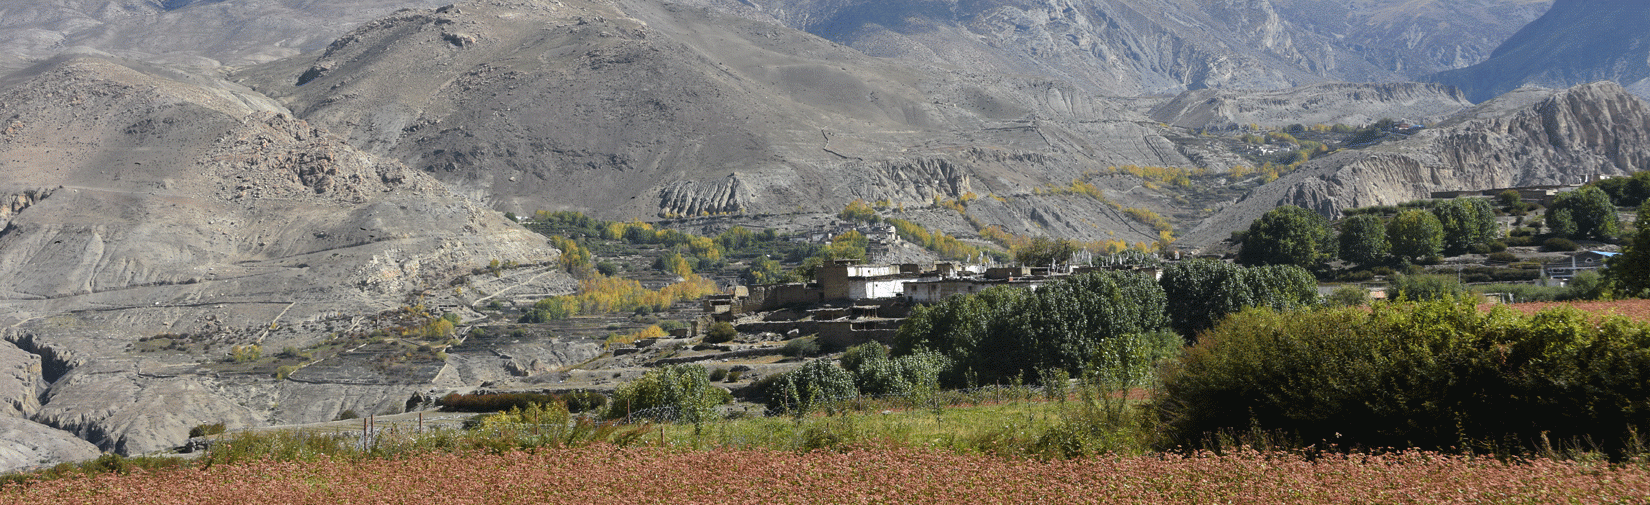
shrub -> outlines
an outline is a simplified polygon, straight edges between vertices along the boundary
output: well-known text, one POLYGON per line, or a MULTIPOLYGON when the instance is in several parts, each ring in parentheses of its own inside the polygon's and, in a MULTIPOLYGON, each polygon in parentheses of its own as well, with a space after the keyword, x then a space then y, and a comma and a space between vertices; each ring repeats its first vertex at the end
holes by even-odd
POLYGON ((864 344, 849 347, 839 358, 840 365, 848 371, 857 373, 863 363, 888 359, 889 351, 888 347, 878 342, 869 342, 864 344))
POLYGON ((1520 261, 1520 258, 1514 254, 1505 251, 1499 252, 1491 253, 1486 260, 1490 262, 1513 263, 1520 261))
POLYGON ((725 381, 729 373, 728 369, 720 368, 710 369, 708 379, 712 382, 720 382, 725 381))
POLYGON ((710 384, 707 370, 702 365, 671 365, 647 372, 641 377, 618 388, 615 392, 605 414, 608 419, 628 418, 634 414, 656 419, 685 422, 701 425, 715 418, 715 406, 731 399, 725 390, 710 384))
POLYGON ((788 341, 781 349, 781 354, 790 357, 806 357, 816 355, 820 353, 820 346, 815 337, 802 337, 788 341))
POLYGON ((191 438, 223 434, 226 430, 226 425, 220 422, 211 424, 201 424, 190 429, 189 436, 191 438))
POLYGON ((344 420, 357 419, 361 417, 353 410, 351 409, 345 409, 336 416, 335 420, 344 420))
POLYGON ((810 360, 798 369, 765 379, 755 386, 770 410, 800 414, 811 412, 829 402, 853 397, 858 394, 853 374, 827 360, 810 360))
POLYGON ((297 371, 300 367, 292 365, 287 365, 278 367, 274 375, 277 380, 284 380, 297 371))
POLYGON ((1650 410, 1643 407, 1650 390, 1650 325, 1612 316, 1602 318, 1565 306, 1526 316, 1503 307, 1481 312, 1471 303, 1429 302, 1378 305, 1371 309, 1334 309, 1285 313, 1258 308, 1235 315, 1210 331, 1178 364, 1166 368, 1157 404, 1168 445, 1200 446, 1210 433, 1251 429, 1278 431, 1306 443, 1328 442, 1344 447, 1409 447, 1507 453, 1537 449, 1543 440, 1584 443, 1618 456, 1631 443, 1629 433, 1650 428, 1650 410))
POLYGON ((1360 306, 1369 304, 1371 299, 1368 290, 1361 286, 1349 284, 1339 287, 1334 290, 1326 297, 1326 304, 1333 307, 1360 306))
POLYGON ((1542 249, 1546 251, 1574 251, 1578 249, 1578 245, 1571 240, 1559 237, 1554 237, 1548 239, 1542 243, 1542 249))
POLYGON ((1414 275, 1400 275, 1392 280, 1389 294, 1397 298, 1409 301, 1450 300, 1459 298, 1467 294, 1467 290, 1454 277, 1442 275, 1422 274, 1414 275))
MULTIPOLYGON (((879 355, 869 354, 857 362, 852 370, 856 387, 860 393, 871 395, 885 395, 906 394, 919 391, 931 391, 939 388, 939 374, 949 366, 949 360, 942 355, 932 351, 923 350, 915 353, 894 358, 888 358, 886 354, 879 355)), ((869 345, 882 346, 874 343, 869 345)))
POLYGON ((736 329, 730 322, 720 321, 711 325, 706 334, 703 340, 706 343, 722 343, 732 341, 738 333, 736 329))

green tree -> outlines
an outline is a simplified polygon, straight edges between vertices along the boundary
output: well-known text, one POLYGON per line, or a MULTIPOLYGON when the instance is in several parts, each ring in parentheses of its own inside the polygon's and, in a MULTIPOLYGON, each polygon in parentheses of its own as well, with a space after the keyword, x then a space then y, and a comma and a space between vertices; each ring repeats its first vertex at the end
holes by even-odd
POLYGON ((1137 374, 1148 360, 1134 343, 1146 340, 1133 337, 1148 334, 1167 325, 1164 291, 1149 277, 1128 272, 1104 271, 1069 277, 1046 285, 1034 291, 1002 287, 992 288, 975 295, 953 297, 939 304, 915 309, 896 334, 892 354, 897 357, 931 349, 948 359, 950 366, 940 379, 949 386, 1011 381, 1036 375, 1040 370, 1061 368, 1076 376, 1092 365, 1109 370, 1128 369, 1137 374))
POLYGON ((1387 224, 1387 236, 1392 255, 1402 258, 1412 259, 1436 256, 1442 251, 1443 235, 1442 225, 1433 213, 1418 209, 1402 211, 1387 224))
POLYGON ((1248 265, 1266 265, 1289 264, 1310 268, 1330 258, 1333 248, 1327 220, 1315 212, 1296 206, 1283 206, 1268 212, 1252 223, 1245 235, 1238 262, 1248 265))
POLYGON ((1445 253, 1454 255, 1465 253, 1472 244, 1488 243, 1495 238, 1495 219, 1494 210, 1487 200, 1478 198, 1446 200, 1434 203, 1431 207, 1433 214, 1439 219, 1443 232, 1443 248, 1445 253))
POLYGON ((1517 209, 1523 207, 1522 196, 1520 191, 1509 189, 1496 194, 1496 203, 1507 209, 1517 209))
POLYGON ((1384 262, 1390 253, 1391 247, 1387 237, 1386 225, 1378 215, 1362 214, 1343 220, 1339 240, 1339 257, 1343 260, 1362 266, 1367 266, 1384 262))
POLYGON ((1597 187, 1587 186, 1574 191, 1559 195, 1552 208, 1554 212, 1568 211, 1575 225, 1575 230, 1571 238, 1583 238, 1606 239, 1619 235, 1620 222, 1615 207, 1607 193, 1597 187))
POLYGON ((657 418, 677 420, 701 425, 714 419, 716 414, 715 405, 732 399, 726 396, 726 392, 710 383, 707 369, 700 365, 669 365, 648 372, 636 380, 621 386, 615 391, 605 417, 609 419, 618 419, 637 414, 642 414, 657 418))
POLYGON ((1292 264, 1261 267, 1243 267, 1216 260, 1197 259, 1168 266, 1159 282, 1166 296, 1166 308, 1171 326, 1185 336, 1192 336, 1213 326, 1226 316, 1250 307, 1268 307, 1280 310, 1295 310, 1315 305, 1317 297, 1317 282, 1309 272, 1292 264))
POLYGON ((1611 288, 1617 293, 1625 296, 1642 297, 1650 297, 1650 201, 1646 201, 1638 207, 1635 224, 1637 229, 1631 240, 1623 249, 1622 253, 1611 259, 1603 274, 1611 288))

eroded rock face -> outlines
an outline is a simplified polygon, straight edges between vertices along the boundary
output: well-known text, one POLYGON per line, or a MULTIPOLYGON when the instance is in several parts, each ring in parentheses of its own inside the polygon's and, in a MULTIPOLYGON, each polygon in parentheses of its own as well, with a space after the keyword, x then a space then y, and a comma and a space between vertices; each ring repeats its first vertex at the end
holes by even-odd
MULTIPOLYGON (((392 159, 361 152, 339 136, 290 115, 267 98, 210 78, 182 79, 105 59, 80 57, 42 64, 0 91, 0 114, 13 122, 0 139, 0 195, 10 195, 6 227, 0 234, 0 324, 23 351, 0 350, 0 361, 21 372, 1 375, 8 408, 43 424, 71 432, 107 450, 133 455, 178 446, 195 425, 222 422, 234 427, 258 426, 285 419, 337 415, 335 400, 282 394, 269 374, 222 374, 211 369, 233 345, 304 348, 327 336, 326 327, 400 306, 409 294, 434 287, 493 260, 535 264, 559 257, 544 239, 392 159), (140 339, 161 335, 190 335, 204 344, 204 355, 137 350, 140 339), (44 381, 51 381, 39 404, 28 399, 44 381)), ((365 399, 355 407, 379 406, 365 399)))
POLYGON ((0 342, 0 416, 27 417, 39 410, 40 404, 38 395, 44 390, 41 357, 25 351, 8 342, 0 342))
POLYGON ((76 369, 53 385, 45 399, 45 406, 32 418, 37 422, 73 433, 83 439, 98 442, 100 449, 130 455, 165 450, 181 445, 192 427, 221 422, 233 429, 263 424, 249 408, 216 394, 209 385, 210 378, 191 376, 161 377, 147 376, 141 369, 143 363, 134 361, 100 361, 76 369))
POLYGON ((98 457, 102 453, 97 447, 66 432, 24 419, 0 415, 0 473, 4 473, 53 466, 59 463, 81 461, 98 457))
POLYGON ((1333 217, 1346 208, 1392 204, 1429 197, 1432 191, 1487 189, 1534 185, 1577 184, 1605 175, 1624 175, 1650 168, 1650 106, 1613 82, 1600 82, 1559 91, 1527 90, 1509 94, 1459 113, 1421 133, 1364 150, 1348 151, 1313 161, 1300 170, 1252 192, 1221 216, 1227 223, 1211 218, 1189 235, 1188 239, 1214 241, 1278 205, 1297 205, 1333 217))

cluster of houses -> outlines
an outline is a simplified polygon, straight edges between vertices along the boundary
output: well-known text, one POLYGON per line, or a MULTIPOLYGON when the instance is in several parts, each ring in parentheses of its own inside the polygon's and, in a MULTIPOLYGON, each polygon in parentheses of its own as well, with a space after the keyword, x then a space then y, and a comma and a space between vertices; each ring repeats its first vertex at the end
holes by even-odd
MULTIPOLYGON (((1034 289, 1059 278, 1091 271, 1096 267, 1044 267, 967 265, 953 262, 941 262, 928 266, 916 264, 860 264, 853 260, 838 260, 817 268, 814 282, 739 286, 731 293, 707 296, 703 301, 706 312, 714 319, 733 322, 740 314, 765 313, 761 321, 744 321, 737 326, 740 332, 815 335, 821 344, 841 348, 869 341, 890 342, 913 304, 938 302, 955 295, 977 293, 998 285, 1034 289)), ((1136 269, 1146 275, 1159 276, 1157 269, 1136 269)))
MULTIPOLYGON (((838 260, 816 268, 815 282, 740 286, 732 294, 713 295, 705 299, 705 310, 712 314, 734 314, 769 311, 791 306, 841 301, 885 300, 912 303, 935 303, 955 295, 976 293, 995 286, 1008 286, 1034 289, 1061 277, 1093 271, 1098 267, 1043 267, 966 265, 954 262, 938 262, 928 268, 918 264, 860 264, 853 260, 838 260)), ((1156 268, 1137 269, 1156 278, 1160 273, 1156 268)))

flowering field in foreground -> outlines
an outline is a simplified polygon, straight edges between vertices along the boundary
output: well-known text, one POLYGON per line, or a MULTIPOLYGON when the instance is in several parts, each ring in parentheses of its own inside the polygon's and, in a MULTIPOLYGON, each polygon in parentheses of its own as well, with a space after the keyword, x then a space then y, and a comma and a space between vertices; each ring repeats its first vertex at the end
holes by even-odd
POLYGON ((1650 470, 1644 466, 1543 460, 1507 464, 1492 460, 1414 452, 1382 456, 1329 456, 1311 463, 1293 455, 1157 456, 1038 461, 905 448, 867 448, 853 451, 800 453, 758 450, 702 451, 594 447, 500 454, 434 454, 403 459, 256 463, 127 475, 53 480, 0 490, 0 503, 225 504, 441 503, 446 504, 565 503, 1312 503, 1641 503, 1650 500, 1650 470))

